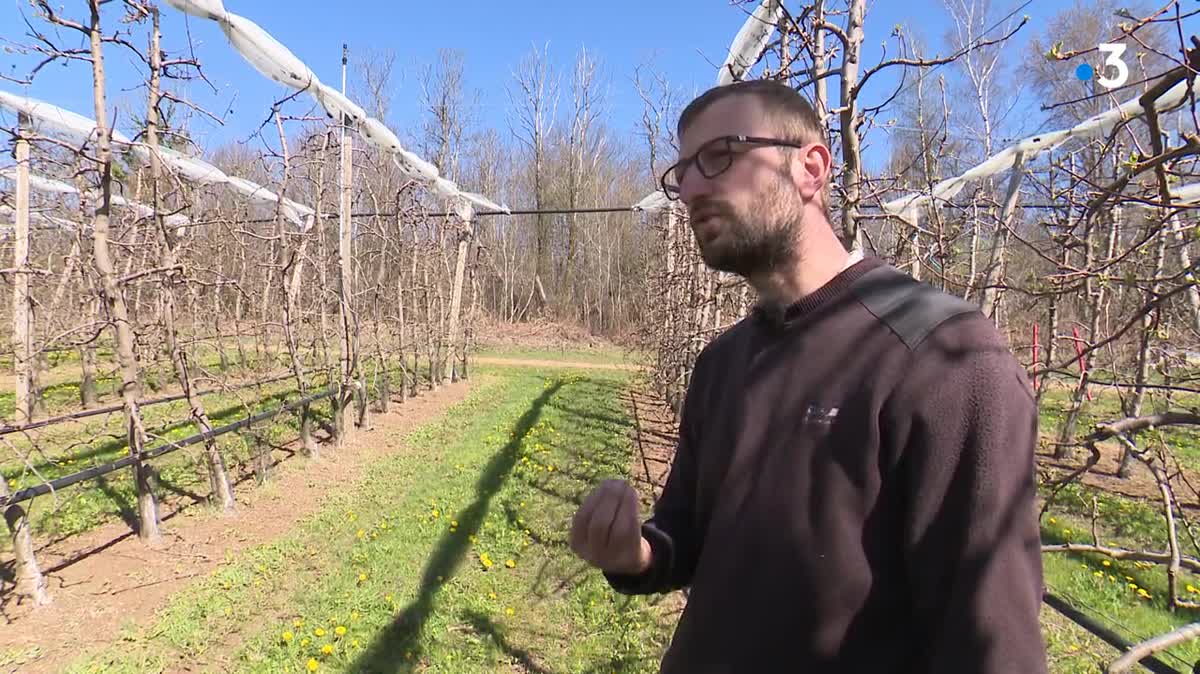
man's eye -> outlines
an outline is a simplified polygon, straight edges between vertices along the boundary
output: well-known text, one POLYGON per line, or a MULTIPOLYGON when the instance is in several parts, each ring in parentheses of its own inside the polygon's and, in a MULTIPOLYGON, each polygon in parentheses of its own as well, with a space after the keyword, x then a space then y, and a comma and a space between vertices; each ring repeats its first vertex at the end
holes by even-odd
POLYGON ((709 164, 723 161, 730 156, 730 152, 724 148, 704 151, 699 158, 702 163, 709 164))

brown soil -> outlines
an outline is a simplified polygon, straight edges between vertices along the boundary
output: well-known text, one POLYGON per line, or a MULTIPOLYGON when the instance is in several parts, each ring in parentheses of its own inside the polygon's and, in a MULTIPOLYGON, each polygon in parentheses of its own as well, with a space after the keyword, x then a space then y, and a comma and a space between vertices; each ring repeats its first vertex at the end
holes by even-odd
POLYGON ((123 624, 148 618, 175 592, 193 580, 211 573, 227 554, 264 543, 282 535, 306 515, 316 510, 333 486, 353 483, 371 461, 402 449, 402 438, 422 423, 438 417, 468 394, 468 382, 459 382, 391 406, 389 413, 371 415, 372 428, 356 432, 339 451, 323 445, 324 456, 315 467, 293 447, 273 450, 274 473, 265 487, 255 489, 253 475, 245 467, 237 477, 238 514, 224 518, 192 502, 163 503, 163 545, 156 550, 142 544, 124 523, 113 523, 69 539, 45 545, 37 554, 40 567, 46 572, 54 604, 36 610, 13 592, 11 581, 12 553, 0 554, 0 569, 8 575, 0 589, 0 653, 37 649, 37 656, 19 665, 22 673, 55 672, 83 651, 115 640, 123 624))
MULTIPOLYGON (((631 469, 634 485, 641 498, 644 515, 649 513, 654 503, 661 494, 675 454, 677 435, 673 413, 660 396, 654 393, 644 381, 640 381, 625 391, 624 401, 634 421, 634 443, 631 469)), ((686 591, 670 593, 654 601, 660 610, 659 619, 665 621, 672 631, 686 604, 687 595, 686 591)))
POLYGON ((643 384, 626 390, 625 402, 635 423, 634 453, 631 471, 637 489, 648 503, 652 503, 660 495, 670 469, 676 448, 677 434, 672 411, 659 396, 650 391, 643 384))
POLYGON ((613 346, 612 342, 601 337, 593 335, 583 326, 570 323, 540 319, 515 323, 479 316, 479 321, 474 329, 477 344, 481 347, 519 346, 525 348, 537 348, 572 349, 606 347, 613 346))
MULTIPOLYGON (((1150 470, 1142 462, 1135 463, 1131 474, 1126 478, 1117 477, 1122 447, 1116 442, 1104 442, 1097 445, 1100 452, 1100 461, 1079 479, 1085 485, 1130 498, 1161 501, 1162 496, 1159 486, 1150 470)), ((1087 448, 1074 448, 1074 458, 1065 461, 1053 459, 1053 448, 1054 438, 1043 437, 1036 458, 1043 482, 1061 479, 1083 466, 1090 456, 1087 448)), ((1189 509, 1200 509, 1200 473, 1189 467, 1172 465, 1172 480, 1174 495, 1182 507, 1189 509), (1175 470, 1183 470, 1182 479, 1175 479, 1175 470)))

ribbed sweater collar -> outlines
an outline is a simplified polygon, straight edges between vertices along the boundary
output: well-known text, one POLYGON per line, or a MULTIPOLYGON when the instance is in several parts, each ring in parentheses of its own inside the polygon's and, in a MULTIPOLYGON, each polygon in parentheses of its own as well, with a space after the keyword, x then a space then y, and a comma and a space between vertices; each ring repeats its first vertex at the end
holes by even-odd
MULTIPOLYGON (((783 311, 782 322, 789 323, 809 317, 828 304, 844 295, 858 279, 871 270, 886 264, 881 258, 866 255, 862 260, 844 270, 820 288, 790 305, 783 311)), ((779 319, 772 318, 761 306, 756 306, 753 311, 759 319, 774 322, 779 319)))

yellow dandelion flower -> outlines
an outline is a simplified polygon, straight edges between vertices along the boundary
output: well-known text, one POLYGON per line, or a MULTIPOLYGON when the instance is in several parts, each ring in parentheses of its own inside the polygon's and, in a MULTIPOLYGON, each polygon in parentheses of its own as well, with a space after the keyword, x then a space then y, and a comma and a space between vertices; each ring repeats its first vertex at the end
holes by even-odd
POLYGON ((510 607, 509 607, 505 609, 505 611, 506 615, 511 616, 514 614, 514 609, 510 607))
POLYGON ((1138 593, 1140 596, 1146 599, 1150 599, 1151 595, 1144 589, 1143 588, 1139 588, 1138 593))
POLYGON ((1129 588, 1135 590, 1139 589, 1138 585, 1135 583, 1131 582, 1127 584, 1129 588))
POLYGON ((378 538, 378 532, 372 532, 371 535, 371 539, 373 540, 378 538))
POLYGON ((1056 518, 1052 517, 1048 518, 1048 523, 1053 524, 1054 524, 1057 522, 1056 518))
POLYGON ((450 523, 450 526, 452 527, 456 527, 459 525, 458 524, 457 520, 453 519, 452 519, 450 523))
POLYGON ((360 646, 360 642, 358 638, 352 640, 351 645, 352 648, 359 648, 360 646))
POLYGON ((391 594, 386 594, 384 598, 389 603, 393 601, 393 595, 391 594))
POLYGON ((1111 561, 1107 560, 1102 560, 1102 565, 1106 567, 1110 567, 1111 565, 1111 561))
POLYGON ((1110 574, 1108 577, 1110 581, 1114 582, 1117 580, 1116 577, 1110 574))
POLYGON ((505 563, 506 567, 510 568, 515 568, 516 564, 514 560, 510 559, 507 559, 505 563))
POLYGON ((347 632, 347 627, 340 625, 335 628, 335 634, 339 637, 344 637, 347 632))
POLYGON ((326 631, 323 627, 319 627, 314 630, 314 635, 317 637, 322 637, 326 635, 326 631))
POLYGON ((1189 593, 1196 593, 1199 591, 1193 585, 1189 584, 1187 584, 1186 589, 1189 593))
POLYGON ((302 627, 304 623, 302 619, 298 618, 295 618, 293 622, 293 626, 297 628, 302 627))
POLYGON ((433 509, 432 512, 432 517, 435 518, 435 519, 439 517, 439 512, 437 509, 433 509))
POLYGON ((365 537, 366 533, 364 529, 359 529, 356 533, 356 537, 360 539, 362 539, 365 537))
POLYGON ((489 592, 488 594, 488 598, 491 599, 497 599, 497 596, 495 592, 489 592))
POLYGON ((1069 647, 1069 651, 1073 652, 1077 652, 1081 649, 1080 648, 1077 644, 1073 644, 1069 647))
POLYGON ((1071 529, 1067 528, 1063 528, 1063 535, 1066 536, 1070 536, 1072 532, 1071 533, 1071 529))
POLYGON ((285 642, 291 642, 294 636, 291 631, 284 631, 281 636, 282 640, 285 642))
POLYGON ((334 650, 334 646, 331 644, 325 644, 321 649, 322 653, 327 656, 332 654, 334 650))
POLYGON ((300 643, 301 647, 307 647, 311 642, 311 640, 307 638, 303 638, 300 643))
POLYGON ((319 662, 314 658, 310 658, 307 663, 307 667, 308 671, 313 672, 317 671, 319 667, 319 662))
POLYGON ((1097 571, 1093 572, 1093 575, 1097 577, 1102 578, 1104 577, 1104 573, 1101 571, 1097 571))
POLYGON ((366 573, 360 573, 358 576, 358 580, 360 583, 366 581, 368 577, 366 573))

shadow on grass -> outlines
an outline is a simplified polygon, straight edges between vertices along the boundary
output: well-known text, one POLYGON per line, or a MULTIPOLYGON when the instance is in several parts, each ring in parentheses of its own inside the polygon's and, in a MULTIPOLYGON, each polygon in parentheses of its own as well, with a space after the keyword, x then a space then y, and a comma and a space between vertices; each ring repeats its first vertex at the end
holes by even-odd
POLYGON ((518 662, 524 671, 539 674, 552 674, 551 671, 538 662, 534 655, 523 649, 510 644, 507 640, 503 630, 498 627, 489 617, 476 611, 468 611, 463 614, 462 618, 471 625, 477 634, 488 637, 502 652, 518 662))
POLYGON ((435 608, 436 594, 442 582, 438 578, 448 579, 467 557, 470 537, 478 533, 487 514, 492 500, 509 477, 516 462, 518 449, 524 435, 537 424, 543 408, 561 386, 560 381, 546 389, 536 398, 514 426, 515 436, 493 456, 485 467, 476 485, 476 500, 457 516, 460 532, 456 534, 444 533, 423 571, 418 598, 405 607, 353 664, 349 671, 384 674, 411 671, 421 652, 419 646, 424 628, 435 608), (405 652, 413 654, 411 660, 405 658, 405 652))

